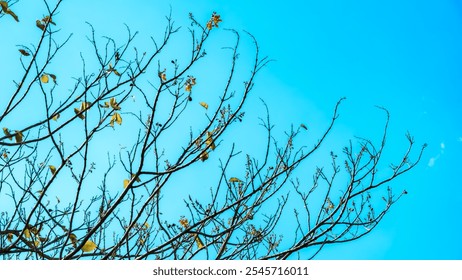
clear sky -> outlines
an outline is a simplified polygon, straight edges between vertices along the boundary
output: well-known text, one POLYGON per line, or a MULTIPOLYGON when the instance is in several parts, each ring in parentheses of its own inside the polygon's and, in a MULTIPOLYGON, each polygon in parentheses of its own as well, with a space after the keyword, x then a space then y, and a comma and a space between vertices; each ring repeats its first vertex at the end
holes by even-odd
MULTIPOLYGON (((78 52, 82 50, 79 39, 90 31, 84 21, 91 22, 99 33, 117 37, 126 24, 145 37, 159 33, 164 25, 163 17, 171 11, 178 25, 187 25, 189 11, 199 18, 208 18, 212 11, 217 11, 223 18, 221 27, 248 31, 256 37, 262 52, 275 60, 258 75, 255 90, 246 110, 250 119, 265 115, 258 97, 266 101, 272 114, 272 121, 281 132, 292 124, 306 123, 317 130, 317 122, 324 124, 331 114, 336 101, 342 97, 348 97, 340 109, 340 119, 328 143, 338 151, 354 136, 378 138, 385 116, 373 106, 378 105, 388 109, 391 117, 386 153, 397 159, 406 146, 405 132, 409 131, 415 138, 417 147, 428 142, 428 147, 420 165, 395 183, 396 189, 405 189, 410 193, 393 207, 388 215, 372 234, 358 241, 326 248, 317 257, 323 259, 462 259, 462 118, 462 3, 456 0, 424 1, 411 0, 369 1, 364 0, 344 1, 335 0, 315 1, 246 1, 242 0, 150 1, 84 1, 64 1, 59 20, 64 32, 75 32, 70 51, 78 52)), ((15 12, 26 17, 34 8, 18 4, 15 12)), ((248 52, 252 51, 252 45, 247 43, 248 52)), ((5 37, 0 42, 6 44, 5 37)))

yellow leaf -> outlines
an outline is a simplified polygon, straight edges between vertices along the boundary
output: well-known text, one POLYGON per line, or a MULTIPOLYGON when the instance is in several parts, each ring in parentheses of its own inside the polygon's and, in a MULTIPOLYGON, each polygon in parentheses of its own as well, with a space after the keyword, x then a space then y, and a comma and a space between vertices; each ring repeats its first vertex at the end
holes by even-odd
POLYGON ((198 249, 202 249, 204 246, 204 245, 202 241, 199 237, 200 236, 196 235, 195 239, 198 249))
POLYGON ((127 188, 128 184, 129 186, 130 181, 131 180, 125 179, 123 182, 124 189, 125 188, 127 188))
POLYGON ((40 79, 42 83, 48 83, 49 81, 49 76, 47 74, 43 74, 40 79))
POLYGON ((85 119, 84 113, 83 115, 78 108, 74 108, 74 111, 77 116, 81 119, 83 119, 81 120, 85 119))
POLYGON ((29 225, 30 232, 35 235, 39 235, 41 228, 41 226, 39 226, 38 230, 36 227, 32 227, 29 225))
POLYGON ((31 55, 27 52, 27 51, 23 49, 19 49, 19 51, 22 55, 27 56, 31 55))
POLYGON ((116 113, 116 124, 117 122, 120 126, 122 123, 122 119, 119 113, 116 113))
POLYGON ((159 79, 160 78, 162 79, 160 80, 166 81, 167 80, 165 72, 165 68, 164 71, 158 72, 159 79))
POLYGON ((208 109, 208 104, 205 102, 200 102, 199 104, 206 109, 208 109))
POLYGON ((184 227, 185 229, 189 227, 189 223, 187 219, 183 217, 179 220, 180 225, 184 227))
POLYGON ((76 247, 77 243, 77 238, 75 234, 71 233, 69 237, 72 244, 74 248, 76 247))
POLYGON ((82 102, 81 104, 80 111, 84 111, 90 107, 91 105, 91 103, 89 102, 82 102))
POLYGON ((120 110, 121 108, 116 101, 116 100, 113 96, 110 100, 109 105, 115 110, 120 110))
POLYGON ((0 1, 0 5, 2 10, 5 14, 10 14, 18 23, 19 21, 19 20, 16 14, 10 9, 9 10, 8 3, 9 2, 4 1, 0 1))
POLYGON ((144 228, 147 229, 150 227, 149 223, 145 222, 144 224, 144 228))
POLYGON ((58 112, 56 115, 55 113, 52 117, 52 120, 57 121, 59 119, 60 115, 58 112))
POLYGON ((110 125, 113 126, 114 122, 115 122, 120 125, 122 124, 122 119, 119 113, 115 112, 112 116, 111 118, 110 125))
POLYGON ((202 144, 202 139, 201 138, 197 138, 194 142, 197 148, 200 148, 202 144))
POLYGON ((52 174, 54 175, 56 172, 56 167, 52 165, 49 165, 49 168, 52 174))
POLYGON ((12 140, 12 136, 9 132, 9 129, 5 127, 3 129, 4 134, 10 139, 8 140, 12 140))
POLYGON ((80 108, 81 109, 75 108, 74 107, 74 111, 77 116, 81 119, 85 119, 85 115, 83 114, 83 110, 84 111, 90 107, 91 103, 89 102, 82 102, 80 108))
POLYGON ((42 23, 40 20, 36 20, 36 26, 43 31, 45 30, 45 25, 43 24, 42 23))
POLYGON ((39 247, 40 243, 40 239, 39 241, 38 239, 34 241, 34 245, 35 247, 39 247))
POLYGON ((204 151, 200 154, 199 159, 202 161, 204 161, 208 159, 209 157, 209 155, 207 151, 204 151))
POLYGON ((31 238, 31 235, 29 229, 26 228, 24 231, 24 236, 27 238, 31 238))
POLYGON ((234 183, 243 182, 241 180, 236 177, 231 177, 229 180, 230 183, 234 183))
POLYGON ((86 242, 82 248, 82 251, 85 252, 90 252, 94 251, 97 247, 97 246, 93 241, 90 240, 86 241, 86 242))
POLYGON ((192 88, 192 85, 188 83, 188 84, 185 85, 185 91, 190 92, 192 88))
POLYGON ((131 176, 132 180, 134 178, 136 182, 141 182, 141 181, 138 176, 134 175, 136 174, 131 174, 131 176))
POLYGON ((45 16, 42 20, 43 23, 50 23, 54 25, 56 25, 55 22, 53 22, 50 16, 45 16))
POLYGON ((214 27, 217 27, 218 29, 218 23, 223 21, 221 19, 221 18, 222 17, 214 12, 212 15, 210 20, 208 21, 206 26, 208 30, 210 30, 214 27))
POLYGON ((216 148, 216 144, 215 146, 212 136, 212 133, 211 132, 207 132, 207 136, 208 136, 205 142, 205 144, 213 150, 216 148))
POLYGON ((213 23, 214 23, 216 27, 218 27, 218 23, 221 22, 222 22, 221 17, 221 16, 215 13, 213 13, 212 17, 213 23))
POLYGON ((14 131, 16 132, 15 137, 16 143, 21 143, 23 140, 23 135, 21 131, 14 131))
POLYGON ((104 102, 104 105, 99 105, 100 107, 105 108, 109 108, 110 106, 111 105, 107 102, 104 102))
POLYGON ((7 239, 10 243, 11 241, 12 243, 13 235, 12 233, 8 233, 7 235, 7 239))

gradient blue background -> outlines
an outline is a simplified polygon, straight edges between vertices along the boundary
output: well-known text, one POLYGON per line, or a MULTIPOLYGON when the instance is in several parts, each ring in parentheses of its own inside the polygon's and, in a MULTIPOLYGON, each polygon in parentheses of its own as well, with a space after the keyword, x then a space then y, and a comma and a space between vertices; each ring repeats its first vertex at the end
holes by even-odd
MULTIPOLYGON (((335 102, 344 95, 347 99, 340 111, 340 119, 328 143, 338 150, 353 136, 363 136, 375 139, 379 136, 385 116, 373 106, 378 105, 386 107, 392 113, 386 153, 397 156, 404 151, 406 143, 404 135, 408 130, 415 138, 417 148, 424 143, 429 143, 421 164, 396 182, 398 189, 405 189, 410 193, 394 206, 389 214, 371 235, 354 242, 325 248, 317 257, 321 259, 462 259, 462 109, 462 2, 453 0, 427 1, 328 1, 204 1, 132 1, 110 1, 65 1, 61 9, 60 22, 64 32, 75 32, 74 37, 67 49, 72 52, 82 51, 81 39, 89 30, 84 21, 91 22, 99 33, 123 38, 123 23, 140 32, 140 37, 160 33, 164 25, 164 17, 171 11, 178 25, 188 25, 188 13, 192 12, 198 19, 207 19, 213 10, 222 16, 223 22, 220 27, 248 31, 257 37, 262 53, 275 60, 258 75, 255 90, 246 110, 250 119, 265 115, 258 97, 266 101, 272 114, 272 120, 282 131, 292 124, 307 123, 315 131, 322 128, 330 116, 335 102)), ((35 14, 32 7, 18 4, 14 10, 21 17, 35 14)), ((252 53, 252 44, 243 44, 244 52, 252 53)), ((7 23, 3 22, 7 28, 14 25, 14 21, 7 23)), ((8 41, 1 38, 2 45, 8 41)), ((17 34, 24 37, 28 34, 17 34)))

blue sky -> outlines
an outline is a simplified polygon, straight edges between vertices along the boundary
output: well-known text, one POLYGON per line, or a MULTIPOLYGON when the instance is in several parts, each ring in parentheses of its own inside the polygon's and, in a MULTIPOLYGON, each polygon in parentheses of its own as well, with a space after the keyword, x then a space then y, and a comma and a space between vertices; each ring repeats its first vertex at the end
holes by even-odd
MULTIPOLYGON (((462 4, 456 0, 426 1, 299 1, 138 1, 134 4, 116 0, 112 1, 80 1, 77 7, 76 2, 68 1, 63 4, 59 18, 63 32, 75 32, 66 52, 84 52, 87 45, 80 43, 89 30, 84 21, 92 23, 99 34, 123 38, 121 31, 125 22, 134 31, 140 31, 140 38, 158 34, 164 26, 163 18, 171 10, 177 24, 187 26, 189 12, 202 19, 207 19, 212 11, 217 11, 224 18, 221 27, 248 31, 256 37, 262 53, 275 60, 258 75, 253 95, 246 108, 249 125, 258 124, 258 116, 264 115, 259 97, 266 101, 272 114, 272 121, 281 132, 292 124, 307 123, 315 135, 327 122, 337 99, 347 97, 340 111, 340 118, 327 143, 329 149, 340 151, 351 137, 360 136, 378 139, 385 116, 373 106, 383 106, 390 111, 391 119, 386 152, 392 158, 398 158, 406 146, 405 132, 409 131, 415 138, 417 146, 428 143, 422 162, 412 171, 397 180, 394 186, 399 190, 404 188, 410 193, 394 206, 389 214, 372 234, 358 241, 326 248, 317 257, 323 259, 462 259, 462 161, 462 55, 462 4)), ((15 12, 25 17, 33 11, 18 3, 15 12)), ((252 52, 252 43, 244 42, 243 56, 252 52)), ((30 34, 17 34, 22 39, 30 34)), ((259 144, 252 142, 247 149, 259 144)))

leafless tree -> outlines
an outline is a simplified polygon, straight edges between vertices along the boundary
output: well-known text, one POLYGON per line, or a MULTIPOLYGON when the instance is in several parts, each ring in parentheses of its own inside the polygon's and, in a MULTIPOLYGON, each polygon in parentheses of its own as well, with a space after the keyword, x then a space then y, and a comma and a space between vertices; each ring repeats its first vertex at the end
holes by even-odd
MULTIPOLYGON (((242 152, 232 143, 239 137, 233 127, 239 126, 244 117, 244 110, 257 74, 270 61, 260 55, 257 41, 249 34, 244 34, 254 42, 255 50, 250 68, 243 71, 238 58, 241 36, 237 31, 218 28, 222 19, 216 12, 203 21, 190 16, 191 26, 184 31, 176 26, 171 16, 167 16, 163 38, 153 40, 146 53, 136 44, 137 34, 126 28, 126 39, 123 43, 99 35, 90 24, 88 42, 93 48, 93 57, 81 56, 81 71, 70 86, 59 73, 60 52, 72 42, 72 36, 61 37, 58 9, 63 0, 45 1, 34 25, 20 21, 21 28, 36 31, 38 40, 32 42, 18 42, 18 64, 21 70, 14 74, 14 82, 1 85, 0 121, 4 134, 0 138, 0 254, 3 259, 262 259, 313 258, 326 245, 352 241, 370 233, 406 191, 393 192, 390 185, 394 179, 413 168, 420 160, 424 147, 413 156, 414 139, 407 134, 408 146, 396 165, 382 164, 389 117, 386 109, 382 140, 378 144, 362 138, 349 142, 340 154, 330 152, 328 164, 310 170, 305 163, 321 146, 330 133, 339 115, 340 100, 334 107, 331 121, 322 134, 315 137, 312 147, 298 136, 308 132, 305 124, 291 128, 284 139, 275 139, 269 111, 260 121, 265 132, 263 156, 255 157, 242 152), (228 64, 218 69, 224 83, 212 87, 208 96, 201 95, 211 81, 207 77, 216 69, 207 69, 206 47, 228 55, 228 64), (222 49, 208 42, 214 32, 227 32, 235 37, 232 46, 222 49), (168 47, 184 45, 184 54, 175 59, 168 47), (206 183, 195 176, 199 171, 209 179, 206 183), (185 41, 178 33, 190 34, 190 41, 185 41), (183 214, 175 215, 180 208, 183 214)), ((21 19, 14 11, 22 2, 1 1, 0 24, 21 19)), ((8 38, 8 29, 1 35, 8 38)))

